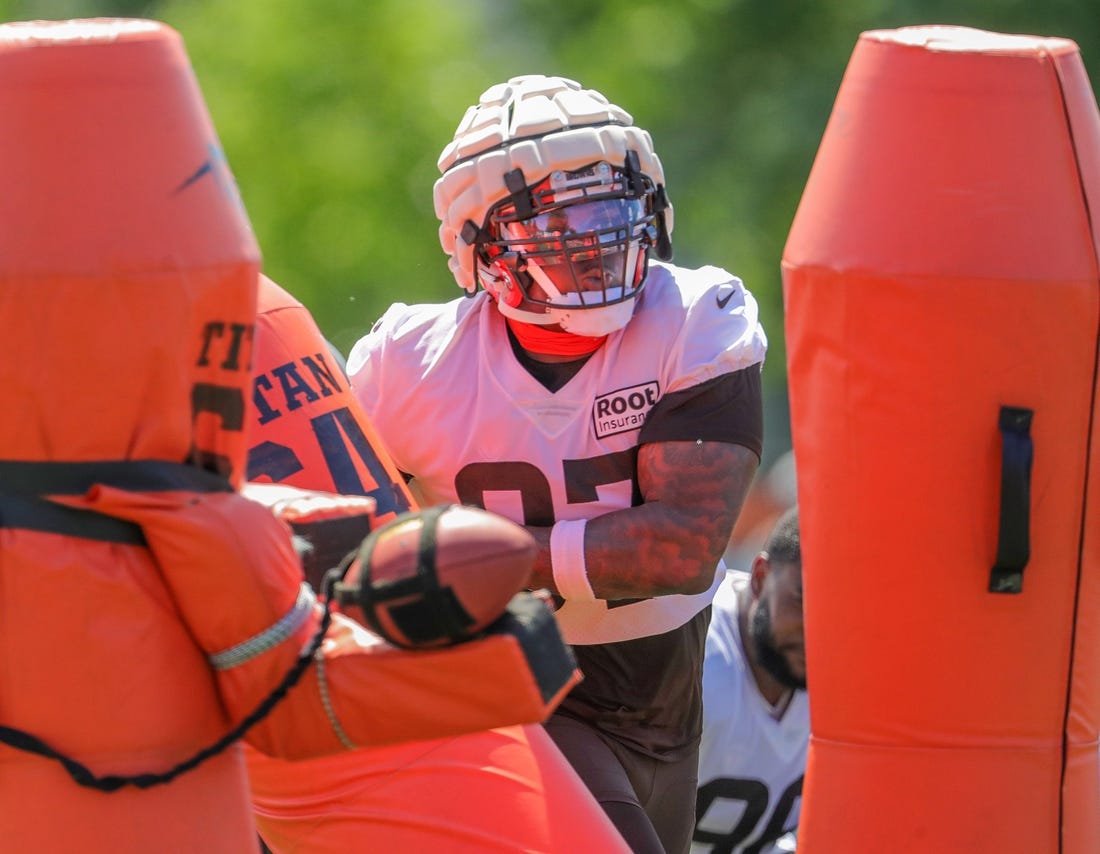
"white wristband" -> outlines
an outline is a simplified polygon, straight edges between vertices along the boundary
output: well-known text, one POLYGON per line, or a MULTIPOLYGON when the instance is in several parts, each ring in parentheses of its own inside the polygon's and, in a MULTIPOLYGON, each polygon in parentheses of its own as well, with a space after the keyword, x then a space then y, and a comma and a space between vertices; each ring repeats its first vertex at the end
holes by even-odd
POLYGON ((588 579, 585 558, 584 545, 586 520, 577 520, 559 521, 551 528, 550 543, 551 567, 554 580, 560 596, 566 600, 595 600, 595 595, 588 579))

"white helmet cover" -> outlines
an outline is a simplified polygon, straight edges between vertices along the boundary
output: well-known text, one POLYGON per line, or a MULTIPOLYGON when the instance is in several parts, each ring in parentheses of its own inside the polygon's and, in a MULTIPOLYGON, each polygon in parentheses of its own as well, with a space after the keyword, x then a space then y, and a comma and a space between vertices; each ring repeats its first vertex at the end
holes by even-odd
POLYGON ((434 209, 441 222, 439 239, 457 283, 471 294, 478 288, 473 244, 462 237, 470 222, 480 229, 491 207, 514 192, 505 184, 505 175, 519 168, 531 183, 557 170, 572 171, 599 161, 623 165, 630 151, 636 152, 640 169, 658 187, 664 204, 658 215, 665 243, 672 230, 672 208, 665 195, 663 170, 648 132, 632 125, 632 116, 597 92, 567 78, 525 74, 487 89, 476 104, 468 108, 451 141, 437 161, 442 175, 434 185, 434 209))

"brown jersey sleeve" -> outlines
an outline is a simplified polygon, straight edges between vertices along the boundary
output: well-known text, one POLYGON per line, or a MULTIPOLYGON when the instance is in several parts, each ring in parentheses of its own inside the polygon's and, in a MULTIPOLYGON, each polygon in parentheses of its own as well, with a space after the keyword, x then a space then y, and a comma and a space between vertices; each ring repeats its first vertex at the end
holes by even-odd
POLYGON ((639 435, 639 444, 666 441, 718 441, 742 445, 750 449, 759 457, 762 451, 763 437, 763 412, 760 363, 744 369, 726 374, 683 390, 664 395, 649 413, 639 435))

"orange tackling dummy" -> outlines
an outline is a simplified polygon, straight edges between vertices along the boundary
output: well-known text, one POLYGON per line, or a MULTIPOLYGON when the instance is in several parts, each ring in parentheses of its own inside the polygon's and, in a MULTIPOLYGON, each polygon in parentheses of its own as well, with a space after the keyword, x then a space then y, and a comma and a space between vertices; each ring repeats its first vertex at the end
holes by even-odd
MULTIPOLYGON (((178 35, 154 21, 101 20, 0 25, 0 378, 13 400, 0 421, 0 799, 0 837, 6 850, 111 852, 168 850, 234 854, 258 848, 238 734, 260 751, 295 759, 347 750, 349 743, 375 746, 541 720, 578 678, 549 609, 529 596, 486 638, 420 654, 382 647, 359 626, 337 614, 329 625, 304 578, 288 527, 267 508, 236 493, 244 478, 258 251, 178 35), (449 667, 484 677, 461 685, 439 678, 449 667)), ((371 499, 345 501, 348 514, 369 517, 371 499)))
POLYGON ((957 27, 918 27, 863 33, 855 47, 787 242, 783 262, 794 447, 798 462, 812 730, 798 848, 812 854, 852 851, 1088 854, 1100 850, 1100 803, 1097 732, 1100 721, 1100 422, 1097 412, 1100 210, 1100 116, 1077 46, 1067 39, 1004 35, 957 27))

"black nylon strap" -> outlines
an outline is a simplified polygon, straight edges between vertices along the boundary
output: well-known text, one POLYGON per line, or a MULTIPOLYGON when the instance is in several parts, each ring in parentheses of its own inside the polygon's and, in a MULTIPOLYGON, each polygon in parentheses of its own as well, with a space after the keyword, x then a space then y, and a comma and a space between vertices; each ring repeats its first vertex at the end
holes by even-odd
POLYGON ((478 226, 472 220, 467 220, 464 224, 460 232, 460 236, 465 243, 469 246, 476 246, 487 241, 489 236, 478 226))
POLYGON ((644 176, 641 170, 639 156, 636 150, 628 150, 625 155, 624 170, 626 176, 628 188, 631 194, 635 197, 641 198, 645 191, 645 187, 644 176))
POLYGON ((149 492, 177 490, 207 493, 232 491, 232 487, 223 476, 189 465, 158 460, 112 460, 73 462, 61 461, 22 461, 0 460, 0 527, 38 531, 100 541, 145 545, 146 541, 140 527, 135 523, 84 510, 64 506, 42 498, 48 495, 83 495, 95 484, 103 484, 131 491, 149 492))
POLYGON ((1002 459, 999 531, 996 559, 991 572, 989 587, 990 593, 1022 593, 1023 573, 1030 556, 1030 484, 1033 455, 1033 444, 1029 433, 1034 410, 1002 405, 999 417, 999 428, 1002 435, 1002 459))
POLYGON ((391 614, 396 624, 415 641, 430 638, 442 630, 453 642, 462 639, 468 626, 474 624, 472 619, 449 587, 445 588, 440 586, 436 562, 437 539, 436 534, 439 517, 455 505, 444 505, 424 511, 418 550, 417 576, 422 580, 425 593, 422 603, 418 605, 394 608, 391 614))
POLYGON ((520 219, 528 219, 533 215, 534 210, 530 194, 528 190, 525 176, 521 169, 517 167, 503 176, 506 186, 510 193, 510 199, 515 208, 516 216, 520 219))
POLYGON ((0 494, 0 528, 19 529, 58 534, 92 540, 144 546, 146 541, 141 527, 136 523, 58 504, 37 497, 14 497, 0 494))
POLYGON ((149 492, 179 490, 207 493, 232 491, 232 487, 224 476, 187 464, 151 459, 147 460, 111 460, 72 462, 66 461, 22 461, 0 460, 0 494, 23 496, 62 495, 84 494, 95 484, 103 484, 131 491, 149 492))

